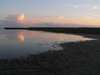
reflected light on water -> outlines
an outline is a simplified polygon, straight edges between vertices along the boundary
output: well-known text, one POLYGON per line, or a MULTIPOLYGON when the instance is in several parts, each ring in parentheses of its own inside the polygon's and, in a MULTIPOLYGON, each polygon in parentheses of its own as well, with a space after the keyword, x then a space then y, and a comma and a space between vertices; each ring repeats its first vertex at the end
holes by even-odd
POLYGON ((86 41, 87 40, 91 40, 89 41, 93 40, 97 40, 98 39, 88 38, 80 38, 80 40, 86 41))
POLYGON ((21 41, 24 41, 24 36, 21 34, 19 34, 17 38, 21 41))
POLYGON ((22 30, 1 30, 0 35, 0 58, 14 58, 22 56, 27 56, 29 54, 36 54, 40 52, 44 52, 50 50, 62 50, 62 49, 59 45, 59 43, 66 42, 76 42, 80 41, 95 40, 91 38, 86 38, 81 36, 70 34, 55 33, 45 32, 32 31, 22 30))
POLYGON ((25 39, 24 35, 29 35, 27 36, 35 35, 37 33, 35 32, 30 32, 25 31, 21 32, 17 32, 18 36, 17 34, 17 39, 20 41, 24 41, 24 37, 25 39))
POLYGON ((63 41, 64 39, 65 38, 59 37, 58 36, 57 40, 63 41))
POLYGON ((31 36, 36 34, 36 32, 32 31, 29 32, 27 31, 22 32, 26 35, 31 36))
POLYGON ((15 33, 17 34, 17 39, 20 41, 24 41, 25 36, 23 35, 26 35, 31 36, 36 34, 36 32, 32 32, 22 31, 24 32, 19 32, 15 33))

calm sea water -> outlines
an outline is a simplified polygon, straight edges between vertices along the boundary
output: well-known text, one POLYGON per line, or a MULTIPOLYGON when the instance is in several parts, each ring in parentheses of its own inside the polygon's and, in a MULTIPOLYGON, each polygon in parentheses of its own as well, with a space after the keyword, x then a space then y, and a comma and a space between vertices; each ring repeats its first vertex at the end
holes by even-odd
POLYGON ((34 54, 47 51, 50 50, 58 50, 62 49, 59 45, 59 43, 66 42, 74 42, 81 41, 94 40, 91 38, 86 38, 81 36, 69 34, 56 33, 44 32, 33 31, 23 30, 6 30, 0 29, 0 59, 7 59, 14 58, 22 56, 27 56, 29 54, 34 54))

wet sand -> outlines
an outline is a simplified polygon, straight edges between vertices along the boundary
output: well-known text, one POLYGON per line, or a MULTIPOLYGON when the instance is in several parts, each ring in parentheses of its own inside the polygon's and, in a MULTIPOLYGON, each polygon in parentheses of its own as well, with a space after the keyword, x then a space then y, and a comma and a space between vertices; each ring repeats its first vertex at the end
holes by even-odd
POLYGON ((9 60, 0 60, 0 75, 100 75, 100 35, 84 34, 77 34, 80 35, 96 39, 99 39, 97 40, 81 42, 77 42, 65 43, 63 43, 59 45, 63 47, 63 50, 55 51, 54 50, 46 52, 40 54, 30 55, 27 57, 26 58, 22 57, 9 60))

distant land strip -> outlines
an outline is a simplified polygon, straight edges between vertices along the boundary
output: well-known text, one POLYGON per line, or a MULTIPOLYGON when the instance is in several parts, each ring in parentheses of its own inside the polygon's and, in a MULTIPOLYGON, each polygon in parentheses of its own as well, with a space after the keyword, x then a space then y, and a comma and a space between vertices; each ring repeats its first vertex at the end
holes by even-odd
POLYGON ((96 28, 82 27, 77 27, 79 28, 75 27, 71 28, 73 27, 26 27, 28 28, 21 27, 23 28, 19 27, 15 28, 17 27, 6 27, 3 29, 12 30, 20 30, 18 29, 23 30, 29 30, 42 31, 52 32, 61 33, 68 33, 66 32, 71 33, 79 33, 92 34, 100 34, 100 28, 96 28))

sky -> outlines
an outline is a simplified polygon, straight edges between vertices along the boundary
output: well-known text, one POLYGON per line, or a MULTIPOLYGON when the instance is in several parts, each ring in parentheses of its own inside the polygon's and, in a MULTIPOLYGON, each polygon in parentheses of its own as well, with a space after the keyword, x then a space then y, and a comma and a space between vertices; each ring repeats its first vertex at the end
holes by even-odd
POLYGON ((29 26, 33 26, 38 27, 36 26, 43 27, 49 27, 53 26, 53 27, 57 26, 64 27, 100 27, 100 0, 0 0, 0 26, 29 26))

